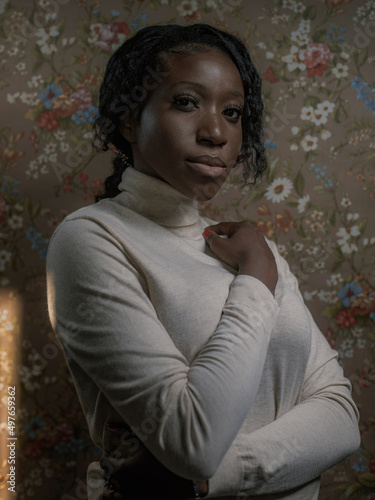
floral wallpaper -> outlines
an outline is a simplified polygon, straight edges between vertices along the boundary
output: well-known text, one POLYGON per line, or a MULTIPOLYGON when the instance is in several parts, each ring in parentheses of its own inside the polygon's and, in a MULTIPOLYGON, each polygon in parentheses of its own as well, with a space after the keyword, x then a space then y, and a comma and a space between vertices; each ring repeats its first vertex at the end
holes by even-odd
POLYGON ((264 0, 260 2, 241 0, 0 0, 0 83, 1 105, 0 144, 0 338, 0 436, 2 451, 0 481, 0 499, 86 499, 85 475, 87 464, 101 454, 90 441, 86 424, 58 342, 51 329, 46 311, 45 260, 50 235, 66 214, 93 202, 111 168, 111 153, 97 154, 91 144, 92 123, 97 111, 98 89, 105 65, 112 51, 143 26, 158 23, 210 23, 238 35, 249 47, 264 80, 265 122, 269 167, 264 179, 254 187, 241 190, 241 171, 234 171, 218 196, 201 207, 204 213, 216 219, 249 219, 262 234, 274 240, 299 280, 304 298, 326 338, 339 354, 340 362, 353 385, 353 395, 361 413, 362 445, 354 456, 324 474, 320 499, 375 499, 375 287, 374 259, 375 138, 375 0, 264 0), (8 437, 15 439, 15 475, 10 471, 8 437))

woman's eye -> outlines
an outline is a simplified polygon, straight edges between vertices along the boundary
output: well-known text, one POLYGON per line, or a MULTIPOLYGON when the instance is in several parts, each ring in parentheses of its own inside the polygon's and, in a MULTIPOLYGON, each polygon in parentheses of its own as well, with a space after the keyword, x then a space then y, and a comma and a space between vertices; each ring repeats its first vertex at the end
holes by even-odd
POLYGON ((199 101, 196 97, 189 95, 182 95, 180 96, 174 96, 174 104, 181 108, 188 110, 197 108, 199 101))
POLYGON ((240 108, 234 107, 230 107, 225 109, 224 114, 230 118, 237 121, 238 120, 239 120, 242 115, 242 109, 240 108))

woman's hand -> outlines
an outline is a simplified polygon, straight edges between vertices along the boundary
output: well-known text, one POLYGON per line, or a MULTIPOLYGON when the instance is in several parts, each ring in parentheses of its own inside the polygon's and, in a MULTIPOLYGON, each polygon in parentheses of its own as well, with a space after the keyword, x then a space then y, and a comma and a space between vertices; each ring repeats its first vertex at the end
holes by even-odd
POLYGON ((203 234, 207 243, 214 254, 224 262, 237 270, 239 274, 244 274, 252 276, 263 282, 273 294, 275 289, 278 277, 276 264, 274 256, 263 236, 255 230, 249 222, 244 221, 242 222, 223 222, 213 225, 208 226, 203 234), (227 238, 222 238, 219 236, 227 236, 227 238))

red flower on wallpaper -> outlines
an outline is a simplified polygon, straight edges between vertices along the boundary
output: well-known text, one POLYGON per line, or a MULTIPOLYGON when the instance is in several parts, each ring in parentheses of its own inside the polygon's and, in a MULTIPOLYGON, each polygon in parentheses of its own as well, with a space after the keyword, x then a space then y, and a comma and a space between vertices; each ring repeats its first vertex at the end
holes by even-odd
POLYGON ((31 458, 35 458, 40 457, 43 453, 41 448, 38 442, 28 442, 23 448, 23 454, 31 458))
POLYGON ((346 4, 348 4, 352 2, 352 0, 324 0, 324 3, 327 9, 331 11, 335 10, 336 8, 346 4))
POLYGON ((342 309, 335 317, 335 319, 338 326, 342 326, 346 328, 350 328, 350 327, 355 325, 357 321, 356 320, 354 313, 354 311, 350 309, 342 309))
POLYGON ((51 111, 46 111, 41 114, 37 120, 38 124, 39 124, 40 128, 50 131, 54 129, 59 127, 59 124, 56 119, 56 115, 55 112, 51 111))
POLYGON ((361 294, 356 295, 354 299, 350 303, 350 307, 354 314, 358 315, 363 316, 367 315, 375 311, 375 297, 370 297, 363 293, 359 293, 361 294))
POLYGON ((117 22, 112 24, 95 24, 90 27, 91 31, 89 41, 100 46, 104 50, 110 52, 120 43, 124 41, 126 36, 131 32, 127 24, 122 22, 117 22))
POLYGON ((39 145, 37 141, 37 135, 34 129, 30 133, 29 138, 28 136, 28 141, 32 144, 34 148, 34 152, 37 153, 39 150, 39 145))
POLYGON ((330 61, 333 57, 333 55, 330 51, 327 45, 322 43, 313 43, 308 45, 306 49, 300 49, 298 55, 300 60, 304 62, 306 66, 308 72, 308 76, 312 77, 316 75, 320 76, 328 69, 328 65, 326 63, 330 61))
POLYGON ((276 225, 274 226, 278 229, 281 229, 284 233, 288 232, 290 228, 294 228, 296 227, 296 223, 292 218, 291 213, 286 209, 284 209, 284 213, 283 214, 277 213, 275 216, 276 225))
POLYGON ((263 76, 268 82, 272 83, 276 83, 279 81, 280 81, 275 74, 273 70, 272 66, 269 66, 264 73, 263 76))

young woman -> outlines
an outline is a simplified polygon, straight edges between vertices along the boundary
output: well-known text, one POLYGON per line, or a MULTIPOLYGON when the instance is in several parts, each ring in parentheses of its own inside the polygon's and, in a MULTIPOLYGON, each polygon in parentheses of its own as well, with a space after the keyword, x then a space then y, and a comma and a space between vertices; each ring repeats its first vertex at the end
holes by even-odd
POLYGON ((350 384, 303 302, 297 282, 274 245, 255 232, 249 223, 214 222, 198 215, 197 201, 213 198, 234 166, 242 166, 245 182, 254 182, 266 166, 263 143, 261 81, 245 47, 237 38, 208 25, 187 26, 153 26, 142 29, 118 49, 108 63, 100 95, 100 112, 95 128, 103 150, 114 148, 119 154, 113 175, 106 181, 106 193, 99 202, 69 215, 51 239, 47 262, 50 319, 63 347, 94 442, 105 451, 101 469, 97 463, 89 467, 89 499, 112 498, 164 499, 262 497, 272 499, 317 499, 320 473, 352 454, 359 445, 357 411, 350 395, 350 384))

